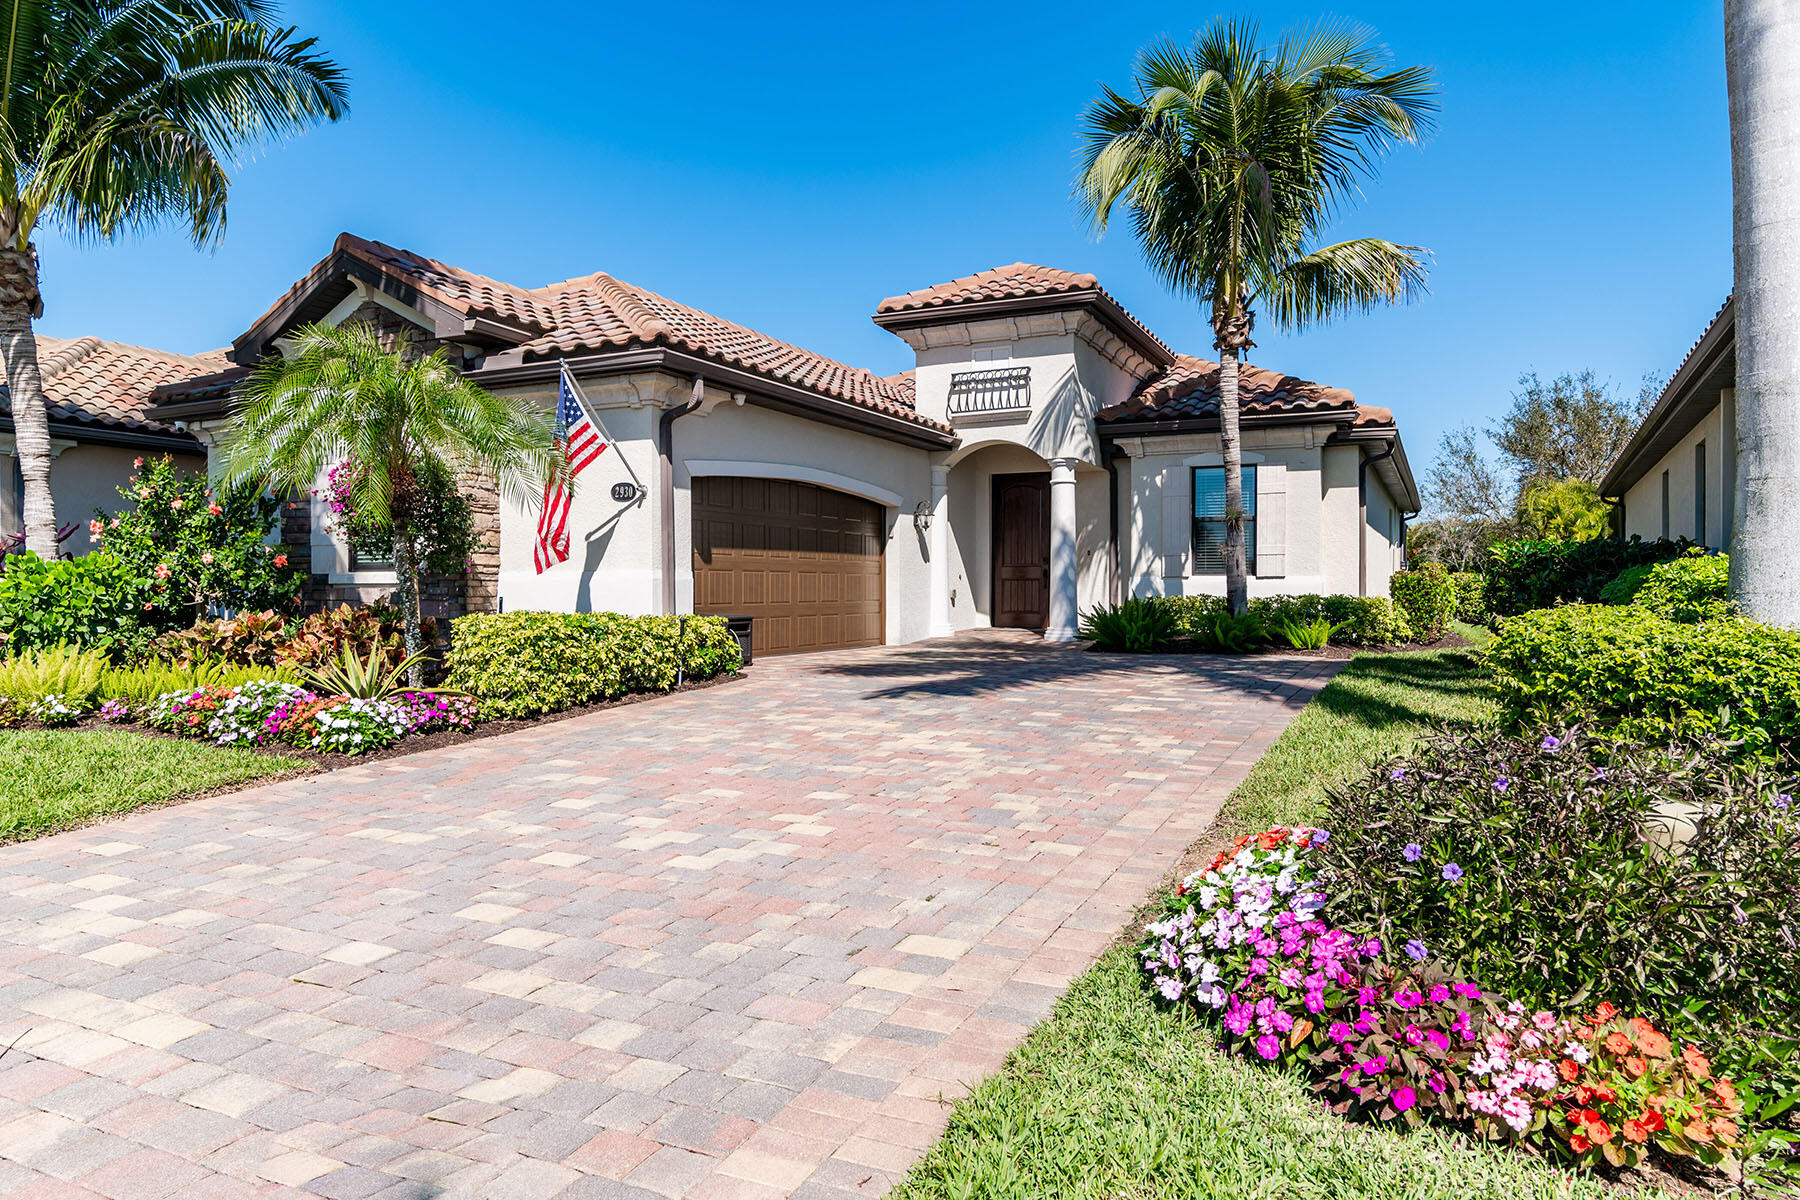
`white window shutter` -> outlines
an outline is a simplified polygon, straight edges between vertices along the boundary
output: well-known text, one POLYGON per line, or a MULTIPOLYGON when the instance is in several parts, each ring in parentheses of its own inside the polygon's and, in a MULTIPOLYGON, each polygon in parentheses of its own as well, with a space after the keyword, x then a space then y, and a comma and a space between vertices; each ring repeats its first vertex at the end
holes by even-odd
MULTIPOLYGON (((1159 547, 1162 577, 1166 580, 1178 580, 1187 577, 1192 543, 1192 520, 1191 469, 1183 464, 1166 467, 1161 473, 1160 486, 1162 513, 1159 547)), ((1170 594, 1178 594, 1181 589, 1177 586, 1166 590, 1170 594)))
POLYGON ((1284 577, 1286 573, 1286 493, 1285 470, 1281 464, 1262 463, 1257 466, 1256 511, 1256 575, 1260 578, 1284 577))

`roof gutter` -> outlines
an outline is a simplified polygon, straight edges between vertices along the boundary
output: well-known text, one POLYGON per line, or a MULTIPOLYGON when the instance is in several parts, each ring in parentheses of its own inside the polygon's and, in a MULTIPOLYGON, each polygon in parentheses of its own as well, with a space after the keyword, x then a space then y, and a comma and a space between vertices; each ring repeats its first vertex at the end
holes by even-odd
POLYGON ((661 548, 661 606, 663 614, 674 614, 677 608, 674 483, 672 444, 674 422, 696 411, 703 403, 705 379, 697 372, 693 377, 690 399, 685 405, 665 410, 660 416, 657 426, 657 447, 659 458, 659 489, 661 548))

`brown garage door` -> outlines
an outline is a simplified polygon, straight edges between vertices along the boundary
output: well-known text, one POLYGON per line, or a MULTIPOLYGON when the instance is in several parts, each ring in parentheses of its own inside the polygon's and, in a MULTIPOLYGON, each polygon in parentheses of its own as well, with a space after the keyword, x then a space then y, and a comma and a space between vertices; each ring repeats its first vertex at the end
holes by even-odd
POLYGON ((738 477, 703 477, 693 480, 692 503, 696 613, 752 615, 754 652, 758 655, 875 645, 884 642, 883 569, 884 519, 882 507, 863 499, 806 483, 738 477))

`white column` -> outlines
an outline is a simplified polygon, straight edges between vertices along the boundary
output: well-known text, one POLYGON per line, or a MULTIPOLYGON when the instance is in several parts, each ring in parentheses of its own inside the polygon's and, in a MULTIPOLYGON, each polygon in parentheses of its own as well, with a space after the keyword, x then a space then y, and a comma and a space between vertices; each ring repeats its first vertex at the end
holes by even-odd
POLYGON ((1073 458, 1055 458, 1051 463, 1050 486, 1050 589, 1048 626, 1045 637, 1050 641, 1073 641, 1078 636, 1075 467, 1078 460, 1073 458))
POLYGON ((930 573, 930 612, 929 637, 947 637, 954 633, 950 597, 950 537, 948 493, 950 467, 946 465, 932 465, 929 547, 930 573))

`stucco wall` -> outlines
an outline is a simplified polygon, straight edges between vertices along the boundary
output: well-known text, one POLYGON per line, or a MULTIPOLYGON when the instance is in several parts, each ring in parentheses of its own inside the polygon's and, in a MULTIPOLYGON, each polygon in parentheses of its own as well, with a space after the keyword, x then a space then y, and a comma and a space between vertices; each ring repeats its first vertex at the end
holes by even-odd
POLYGON ((1638 536, 1650 541, 1662 536, 1662 479, 1665 469, 1669 477, 1669 537, 1687 537, 1711 547, 1724 547, 1728 539, 1726 528, 1727 489, 1725 463, 1726 434, 1722 406, 1715 404, 1698 425, 1629 489, 1624 499, 1624 528, 1626 536, 1638 536), (1705 530, 1695 529, 1695 446, 1705 443, 1706 475, 1705 530))

